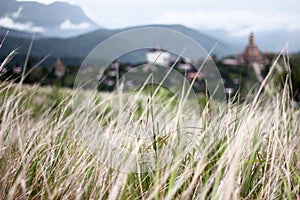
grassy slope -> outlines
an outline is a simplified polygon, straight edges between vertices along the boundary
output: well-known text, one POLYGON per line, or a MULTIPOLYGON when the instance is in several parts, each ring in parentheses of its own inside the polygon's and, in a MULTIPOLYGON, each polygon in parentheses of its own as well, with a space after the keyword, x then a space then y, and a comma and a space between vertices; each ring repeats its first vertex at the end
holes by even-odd
MULTIPOLYGON (((300 156, 299 125, 300 111, 291 107, 286 94, 277 95, 264 101, 246 103, 242 105, 234 105, 230 104, 211 107, 206 107, 200 117, 191 119, 200 122, 198 127, 192 130, 195 135, 195 147, 184 156, 180 156, 178 162, 172 163, 157 171, 137 174, 133 173, 124 173, 110 169, 103 165, 95 154, 91 153, 76 136, 83 132, 92 134, 103 129, 113 133, 123 125, 122 116, 113 118, 107 118, 113 111, 100 106, 95 118, 85 114, 79 109, 72 110, 70 98, 71 90, 11 85, 1 83, 0 88, 0 199, 21 199, 25 198, 34 199, 74 199, 78 198, 89 199, 107 198, 112 199, 191 199, 295 199, 300 192, 300 156)), ((101 94, 97 102, 99 106, 114 95, 109 94, 101 94)), ((159 120, 163 116, 151 116, 159 120)))

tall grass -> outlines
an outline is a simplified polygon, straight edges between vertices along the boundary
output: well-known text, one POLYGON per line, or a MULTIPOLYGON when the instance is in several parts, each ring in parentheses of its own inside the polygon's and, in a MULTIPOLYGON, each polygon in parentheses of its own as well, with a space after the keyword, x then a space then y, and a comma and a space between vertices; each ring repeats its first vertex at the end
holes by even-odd
POLYGON ((209 100, 200 115, 190 115, 191 128, 181 132, 192 134, 194 145, 189 151, 178 155, 175 160, 154 171, 144 171, 140 173, 127 173, 107 167, 81 136, 91 136, 101 132, 109 133, 117 143, 122 141, 127 148, 139 146, 137 150, 155 152, 172 142, 171 132, 178 132, 184 125, 174 122, 169 113, 177 105, 171 97, 166 99, 150 99, 145 93, 140 93, 128 105, 128 96, 117 92, 109 94, 101 93, 95 99, 92 115, 80 107, 73 109, 72 99, 73 91, 32 86, 18 86, 11 83, 0 83, 0 199, 294 199, 299 198, 300 190, 300 122, 300 110, 291 106, 288 83, 284 89, 279 92, 273 91, 271 96, 267 94, 241 104, 213 102, 209 100), (130 131, 134 135, 153 133, 156 137, 144 144, 131 140, 127 143, 122 138, 120 130, 130 131), (167 112, 155 108, 153 101, 166 105, 167 112), (118 99, 117 109, 110 103, 113 98, 118 99), (165 127, 158 127, 160 121, 165 122, 165 127), (128 112, 120 110, 126 107, 128 112), (129 128, 130 122, 134 127, 129 128))

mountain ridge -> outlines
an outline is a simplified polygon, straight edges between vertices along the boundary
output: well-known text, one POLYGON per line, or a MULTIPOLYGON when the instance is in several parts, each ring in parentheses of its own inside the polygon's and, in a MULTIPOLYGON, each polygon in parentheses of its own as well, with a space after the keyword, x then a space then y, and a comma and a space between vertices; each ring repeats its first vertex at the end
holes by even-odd
POLYGON ((36 2, 28 1, 24 1, 20 2, 13 0, 1 0, 0 17, 1 26, 8 28, 12 28, 14 25, 19 31, 36 32, 42 34, 47 37, 66 37, 73 36, 89 32, 97 29, 100 27, 98 25, 86 16, 82 9, 78 6, 74 5, 64 2, 55 2, 48 5, 36 2))
MULTIPOLYGON (((38 38, 34 41, 31 53, 32 56, 41 57, 48 55, 50 53, 52 57, 79 58, 84 59, 94 47, 96 47, 99 43, 112 36, 119 33, 136 28, 151 27, 158 27, 171 29, 182 33, 192 38, 205 48, 209 52, 218 40, 208 36, 194 29, 189 28, 181 25, 148 25, 144 26, 130 27, 122 29, 98 29, 94 31, 84 34, 67 38, 38 38)), ((0 52, 0 56, 4 57, 4 56, 9 54, 13 50, 21 46, 18 53, 23 55, 27 53, 27 48, 32 38, 27 37, 21 38, 8 35, 0 52)), ((229 46, 222 42, 219 42, 218 48, 215 49, 214 54, 220 57, 227 55, 232 53, 229 46)), ((141 59, 135 62, 143 62, 145 58, 141 59)), ((66 63, 69 64, 74 64, 79 65, 82 63, 66 63)), ((124 62, 130 62, 130 57, 126 60, 124 62)), ((134 41, 125 41, 128 42, 136 42, 134 41)), ((0 33, 1 36, 1 30, 0 33)))

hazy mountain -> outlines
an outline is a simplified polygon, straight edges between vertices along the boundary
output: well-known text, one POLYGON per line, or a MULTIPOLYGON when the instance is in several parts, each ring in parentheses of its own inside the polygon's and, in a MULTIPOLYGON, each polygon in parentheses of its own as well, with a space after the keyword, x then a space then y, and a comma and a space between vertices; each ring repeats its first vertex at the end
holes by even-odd
MULTIPOLYGON (((150 25, 148 26, 154 27, 158 27, 171 29, 182 33, 190 37, 200 44, 208 53, 212 50, 212 54, 217 55, 215 56, 222 57, 231 54, 235 51, 234 50, 229 43, 225 43, 224 41, 211 36, 202 32, 198 30, 194 29, 181 25, 150 25), (214 48, 213 50, 211 49, 214 48)), ((142 27, 149 27, 147 26, 139 26, 142 27)))
POLYGON ((86 16, 80 7, 72 5, 62 2, 55 2, 51 4, 47 5, 36 2, 27 1, 19 2, 12 0, 0 0, 1 4, 0 9, 0 26, 6 26, 6 28, 14 28, 22 31, 33 32, 37 32, 46 36, 50 36, 51 37, 55 36, 64 37, 73 36, 89 32, 100 27, 97 25, 86 16))
MULTIPOLYGON (((282 30, 276 30, 264 31, 254 32, 255 42, 259 48, 263 51, 280 52, 288 41, 289 51, 292 52, 300 52, 300 32, 298 31, 286 30, 282 30)), ((206 34, 218 38, 228 44, 230 44, 235 51, 240 51, 244 49, 248 42, 249 35, 245 35, 241 36, 231 34, 223 30, 214 30, 212 31, 202 31, 206 34)))
MULTIPOLYGON (((68 38, 39 38, 35 39, 34 43, 32 48, 31 55, 37 57, 42 57, 51 54, 52 58, 61 57, 67 59, 70 65, 80 65, 82 60, 86 57, 91 50, 101 42, 109 37, 113 35, 136 27, 129 27, 131 28, 113 30, 101 29, 85 34, 79 36, 68 38)), ((195 40, 204 47, 207 51, 210 51, 217 41, 217 40, 213 38, 199 32, 199 31, 182 26, 178 25, 152 25, 155 27, 169 28, 180 32, 187 35, 195 40)), ((25 55, 27 51, 30 40, 28 37, 22 38, 18 38, 14 36, 9 35, 6 39, 3 47, 0 52, 0 56, 4 57, 4 56, 8 55, 10 51, 19 47, 19 55, 25 55)), ((220 57, 226 55, 230 54, 233 52, 229 46, 219 41, 217 47, 212 53, 220 57)), ((145 62, 145 51, 141 51, 137 53, 130 56, 120 58, 122 62, 145 62)), ((119 45, 125 45, 136 42, 140 39, 146 39, 146 35, 145 38, 136 38, 131 41, 121 41, 113 48, 119 48, 119 45)))

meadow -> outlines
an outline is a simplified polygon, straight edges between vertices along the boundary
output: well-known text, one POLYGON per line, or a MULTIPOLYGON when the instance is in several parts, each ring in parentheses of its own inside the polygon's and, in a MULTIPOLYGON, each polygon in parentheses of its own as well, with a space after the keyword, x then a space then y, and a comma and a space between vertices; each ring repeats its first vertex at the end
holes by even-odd
POLYGON ((133 97, 134 101, 125 94, 118 92, 106 93, 98 92, 92 97, 93 108, 74 106, 73 96, 76 91, 70 89, 55 87, 42 87, 38 85, 25 85, 21 83, 0 82, 0 199, 292 199, 300 199, 300 139, 300 112, 299 108, 291 104, 292 98, 288 75, 283 88, 279 89, 271 85, 268 91, 263 93, 254 89, 244 101, 238 101, 238 95, 227 102, 217 102, 204 95, 200 99, 202 106, 187 104, 187 109, 177 109, 183 105, 183 100, 176 101, 172 96, 166 96, 165 91, 158 91, 154 96, 152 92, 137 92, 133 97), (122 145, 130 151, 147 152, 156 155, 164 148, 174 148, 174 159, 154 170, 134 168, 135 171, 117 170, 103 162, 103 155, 109 157, 110 154, 101 148, 102 142, 90 145, 94 135, 99 132, 108 134, 111 140, 122 145), (180 145, 173 145, 174 141, 179 141, 187 135, 191 135, 193 145, 187 150, 180 145), (126 131, 137 137, 124 140, 121 130, 126 131), (138 136, 149 133, 153 136, 141 143, 138 136), (184 117, 188 116, 187 124, 178 122, 184 111, 184 117), (160 107, 156 108, 157 104, 164 105, 164 113, 160 107), (199 106, 199 113, 195 112, 197 106, 199 106))

